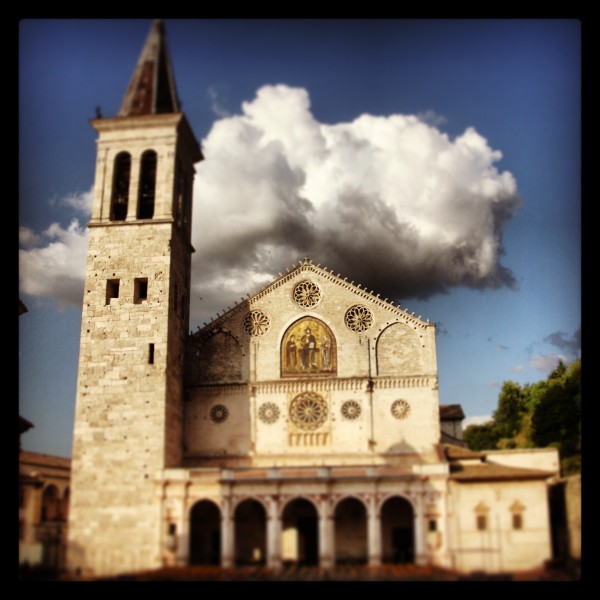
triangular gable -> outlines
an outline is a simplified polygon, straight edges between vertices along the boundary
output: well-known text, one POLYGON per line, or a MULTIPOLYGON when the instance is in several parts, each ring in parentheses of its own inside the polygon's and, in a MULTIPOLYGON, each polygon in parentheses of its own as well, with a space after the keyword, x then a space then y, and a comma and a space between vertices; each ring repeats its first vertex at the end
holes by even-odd
POLYGON ((381 299, 379 294, 365 288, 353 281, 348 282, 348 278, 340 274, 314 263, 309 257, 306 257, 287 270, 285 274, 279 273, 275 279, 257 291, 247 294, 247 299, 241 302, 235 302, 232 308, 227 307, 223 312, 192 334, 192 338, 200 338, 221 326, 236 314, 240 314, 251 309, 253 304, 279 287, 287 283, 299 275, 313 273, 348 290, 363 301, 375 304, 400 317, 407 324, 422 328, 434 326, 428 319, 424 320, 407 311, 387 298, 381 299))

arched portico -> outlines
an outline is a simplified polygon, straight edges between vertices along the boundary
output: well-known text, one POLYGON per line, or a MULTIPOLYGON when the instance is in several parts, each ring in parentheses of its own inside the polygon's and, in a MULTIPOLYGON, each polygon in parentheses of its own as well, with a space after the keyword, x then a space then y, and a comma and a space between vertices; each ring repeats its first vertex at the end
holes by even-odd
POLYGON ((290 501, 285 505, 282 515, 282 531, 281 538, 283 563, 294 563, 302 565, 319 565, 319 521, 317 508, 312 502, 304 498, 297 498, 290 501))
POLYGON ((361 501, 354 497, 348 497, 337 503, 334 513, 334 532, 335 564, 366 564, 368 560, 367 515, 366 507, 361 501))
POLYGON ((236 506, 234 514, 235 542, 235 565, 260 565, 265 564, 267 556, 267 538, 266 527, 267 515, 264 506, 255 499, 246 499, 236 506))
POLYGON ((382 563, 412 563, 415 559, 415 545, 414 510, 412 504, 405 498, 398 496, 393 496, 385 501, 381 507, 381 527, 382 563))
POLYGON ((216 565, 220 564, 221 543, 221 512, 217 505, 211 501, 207 500, 202 500, 195 503, 190 510, 190 518, 189 537, 190 541, 189 560, 189 565, 216 565))

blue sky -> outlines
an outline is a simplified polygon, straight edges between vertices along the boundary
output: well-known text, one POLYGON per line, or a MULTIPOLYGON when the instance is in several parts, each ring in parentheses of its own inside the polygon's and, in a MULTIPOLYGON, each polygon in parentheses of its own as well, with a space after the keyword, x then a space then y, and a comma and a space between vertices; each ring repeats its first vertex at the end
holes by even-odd
MULTIPOLYGON (((189 122, 205 150, 206 160, 198 166, 194 198, 193 328, 308 254, 314 260, 370 287, 437 324, 440 403, 460 403, 468 417, 491 415, 503 381, 533 382, 546 377, 560 356, 567 362, 580 354, 581 289, 581 121, 580 22, 571 20, 166 20, 165 24, 179 95, 189 122)), ((95 133, 88 123, 98 105, 106 117, 115 116, 152 21, 148 20, 27 20, 20 22, 19 171, 20 297, 29 309, 19 320, 19 412, 36 426, 23 436, 23 449, 67 456, 71 451, 87 223, 95 165, 95 133)))

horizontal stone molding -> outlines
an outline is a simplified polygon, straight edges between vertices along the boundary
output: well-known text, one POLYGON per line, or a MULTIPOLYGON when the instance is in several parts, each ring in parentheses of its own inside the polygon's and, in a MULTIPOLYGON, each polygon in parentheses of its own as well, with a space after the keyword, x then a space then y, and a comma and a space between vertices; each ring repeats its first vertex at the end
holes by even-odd
POLYGON ((373 389, 418 388, 433 388, 437 386, 437 377, 423 375, 421 376, 389 377, 375 377, 370 380, 366 377, 358 378, 336 378, 284 380, 269 381, 230 385, 226 384, 205 386, 201 384, 188 388, 204 395, 210 395, 214 394, 225 395, 296 393, 307 391, 327 392, 332 391, 359 391, 368 389, 369 381, 372 381, 373 389))
POLYGON ((98 227, 104 227, 102 228, 111 227, 138 226, 154 225, 161 224, 172 224, 176 221, 171 217, 167 218, 159 218, 143 219, 116 221, 112 221, 108 219, 100 220, 90 220, 87 225, 89 228, 98 227))
POLYGON ((405 377, 378 377, 373 379, 375 389, 413 388, 430 388, 436 386, 437 382, 437 378, 432 376, 409 376, 405 377))
POLYGON ((249 389, 247 384, 234 384, 232 385, 225 384, 221 385, 212 385, 208 386, 198 385, 189 388, 192 392, 192 397, 197 394, 202 397, 216 395, 220 397, 224 396, 249 395, 249 389))

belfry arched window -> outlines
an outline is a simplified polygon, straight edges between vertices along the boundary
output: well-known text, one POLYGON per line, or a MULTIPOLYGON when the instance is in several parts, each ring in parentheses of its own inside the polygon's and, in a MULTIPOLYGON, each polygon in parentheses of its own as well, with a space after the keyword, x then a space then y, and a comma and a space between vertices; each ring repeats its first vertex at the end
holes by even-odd
POLYGON ((144 152, 141 158, 141 164, 139 188, 137 215, 137 219, 152 219, 154 215, 155 196, 156 186, 157 156, 156 152, 149 150, 144 152))
POLYGON ((126 152, 121 152, 115 157, 111 204, 110 221, 121 221, 126 219, 128 204, 131 167, 131 156, 126 152))

